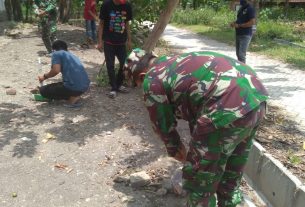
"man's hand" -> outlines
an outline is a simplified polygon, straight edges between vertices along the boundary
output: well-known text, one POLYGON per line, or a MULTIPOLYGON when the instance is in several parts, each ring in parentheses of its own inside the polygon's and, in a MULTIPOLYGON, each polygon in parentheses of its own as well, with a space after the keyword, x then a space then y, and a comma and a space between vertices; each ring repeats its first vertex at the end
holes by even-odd
POLYGON ((38 16, 41 17, 45 15, 46 13, 47 12, 43 10, 39 10, 38 16))
POLYGON ((183 143, 182 142, 175 156, 174 155, 174 159, 175 159, 183 163, 187 160, 186 159, 187 154, 186 149, 183 143))
POLYGON ((99 42, 96 48, 100 51, 104 50, 103 49, 103 43, 101 42, 99 42))
POLYGON ((236 28, 236 25, 235 27, 236 23, 234 22, 233 22, 229 25, 233 28, 236 28))
POLYGON ((41 84, 45 79, 44 76, 38 76, 38 79, 41 84))

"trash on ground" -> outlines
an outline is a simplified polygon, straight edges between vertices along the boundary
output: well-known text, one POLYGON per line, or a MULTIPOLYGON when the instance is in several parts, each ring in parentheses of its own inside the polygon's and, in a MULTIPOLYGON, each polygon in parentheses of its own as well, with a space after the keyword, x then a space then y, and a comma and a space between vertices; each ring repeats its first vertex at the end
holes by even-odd
POLYGON ((54 134, 48 133, 47 132, 46 136, 42 141, 43 143, 47 143, 48 141, 56 139, 56 136, 52 135, 54 134))

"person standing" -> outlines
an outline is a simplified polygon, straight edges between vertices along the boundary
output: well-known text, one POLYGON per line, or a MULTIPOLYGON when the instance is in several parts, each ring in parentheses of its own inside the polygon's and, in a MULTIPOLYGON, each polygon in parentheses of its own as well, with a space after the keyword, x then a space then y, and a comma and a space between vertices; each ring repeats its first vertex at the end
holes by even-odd
POLYGON ((126 48, 126 44, 127 42, 128 49, 131 50, 131 38, 129 21, 133 19, 132 13, 132 9, 130 3, 125 0, 105 0, 101 7, 100 12, 99 37, 98 35, 98 49, 104 48, 105 59, 107 68, 111 89, 110 93, 108 94, 110 98, 115 98, 118 92, 127 92, 127 88, 122 85, 124 79, 123 68, 125 60, 127 55, 126 48), (115 57, 117 57, 119 61, 119 69, 117 75, 115 75, 115 57))
POLYGON ((241 6, 239 10, 238 9, 237 17, 236 21, 231 23, 231 27, 235 28, 236 36, 236 53, 238 60, 244 63, 246 63, 246 53, 252 38, 253 31, 252 29, 255 24, 255 11, 251 4, 250 4, 248 0, 240 0, 240 4, 241 6))
POLYGON ((39 18, 39 25, 41 28, 42 39, 49 55, 52 53, 52 43, 56 40, 57 24, 57 15, 56 4, 56 0, 34 0, 34 9, 39 18))
POLYGON ((87 42, 90 43, 88 44, 95 43, 97 39, 96 36, 96 20, 98 20, 98 17, 96 11, 96 1, 94 0, 85 0, 84 12, 84 16, 86 29, 87 42))
POLYGON ((152 54, 146 54, 144 50, 134 49, 128 57, 124 69, 127 74, 127 78, 132 79, 136 86, 143 86, 145 103, 155 132, 159 135, 166 147, 168 155, 184 163, 183 172, 183 187, 188 193, 188 207, 216 207, 216 193, 219 207, 234 207, 241 202, 242 197, 239 188, 245 165, 247 162, 253 139, 264 116, 268 95, 266 90, 252 68, 229 57, 215 52, 203 51, 187 53, 170 57, 164 56, 158 58, 152 54), (188 153, 176 129, 178 118, 188 121, 192 138, 189 142, 189 148, 188 153))

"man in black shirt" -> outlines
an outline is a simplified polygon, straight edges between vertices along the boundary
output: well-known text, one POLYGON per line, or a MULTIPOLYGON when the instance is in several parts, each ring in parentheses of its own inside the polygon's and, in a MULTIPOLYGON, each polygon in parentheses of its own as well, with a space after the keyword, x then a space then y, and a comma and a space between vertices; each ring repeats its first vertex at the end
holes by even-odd
POLYGON ((244 63, 246 63, 246 52, 251 41, 252 37, 252 32, 253 34, 252 28, 255 23, 255 11, 254 9, 247 0, 240 0, 240 3, 241 7, 238 11, 237 15, 237 19, 236 21, 231 23, 231 27, 235 28, 236 34, 236 53, 238 60, 244 63))
POLYGON ((100 12, 100 18, 98 42, 98 49, 102 49, 104 46, 104 51, 107 69, 111 87, 111 92, 109 93, 109 97, 114 98, 116 97, 118 91, 123 92, 127 92, 127 89, 122 85, 124 77, 123 72, 123 68, 126 57, 126 42, 129 50, 131 49, 131 41, 130 28, 129 21, 132 20, 132 10, 130 4, 125 0, 105 0, 101 7, 100 12), (119 70, 117 76, 115 74, 115 57, 117 57, 119 61, 120 65, 119 70))

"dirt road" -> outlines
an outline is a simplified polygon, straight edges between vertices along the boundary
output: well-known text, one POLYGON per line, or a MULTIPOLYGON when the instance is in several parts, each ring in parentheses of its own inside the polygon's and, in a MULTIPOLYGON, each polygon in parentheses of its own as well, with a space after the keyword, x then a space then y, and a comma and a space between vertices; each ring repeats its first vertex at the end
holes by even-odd
MULTIPOLYGON (((31 101, 30 89, 38 85, 37 78, 39 71, 37 60, 40 56, 43 64, 43 71, 48 71, 50 58, 43 57, 44 46, 34 27, 23 28, 22 33, 15 39, 11 40, 1 36, 0 53, 0 183, 0 207, 18 207, 55 206, 74 207, 78 206, 99 207, 174 207, 183 206, 184 200, 169 192, 165 194, 159 190, 168 188, 168 179, 179 164, 173 160, 167 157, 163 146, 152 131, 147 114, 142 102, 141 92, 135 89, 128 94, 121 94, 114 100, 110 99, 105 95, 108 89, 99 87, 94 82, 100 66, 103 61, 103 56, 94 49, 84 50, 79 46, 83 40, 84 32, 82 28, 62 25, 57 38, 69 41, 70 51, 79 56, 84 64, 93 82, 88 93, 83 96, 84 107, 80 109, 66 109, 61 102, 43 103, 31 101), (146 171, 150 176, 152 184, 140 189, 134 189, 126 181, 114 181, 118 175, 128 175, 138 171, 146 171), (16 90, 16 95, 7 95, 6 91, 10 88, 16 90)), ((188 130, 183 124, 180 128, 183 137, 188 138, 188 130)), ((53 82, 61 78, 47 80, 53 82)))

